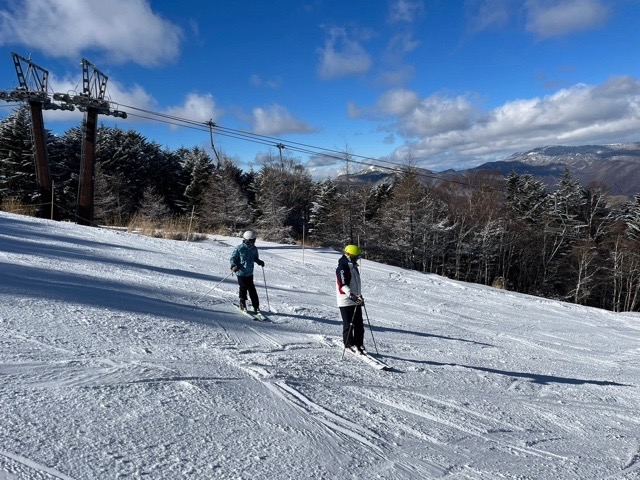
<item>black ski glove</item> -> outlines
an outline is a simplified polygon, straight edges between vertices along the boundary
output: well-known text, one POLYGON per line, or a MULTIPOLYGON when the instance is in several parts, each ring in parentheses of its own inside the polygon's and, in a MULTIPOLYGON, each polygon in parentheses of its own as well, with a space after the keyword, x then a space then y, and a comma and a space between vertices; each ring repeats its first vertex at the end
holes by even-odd
POLYGON ((363 299, 362 295, 357 295, 352 293, 349 295, 349 299, 355 303, 356 303, 356 305, 360 306, 364 304, 364 297, 363 299))
POLYGON ((264 261, 263 261, 259 259, 257 260, 256 261, 256 262, 259 266, 264 267, 265 264, 264 261))

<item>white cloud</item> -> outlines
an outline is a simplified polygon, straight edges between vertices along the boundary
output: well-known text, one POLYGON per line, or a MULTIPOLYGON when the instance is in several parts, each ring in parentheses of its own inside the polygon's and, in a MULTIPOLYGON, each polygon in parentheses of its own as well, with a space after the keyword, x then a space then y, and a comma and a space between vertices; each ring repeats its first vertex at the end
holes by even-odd
POLYGON ((406 138, 437 134, 453 130, 463 129, 469 125, 477 115, 477 111, 466 97, 460 96, 454 98, 438 95, 434 95, 421 100, 416 92, 406 89, 394 89, 386 92, 380 97, 374 106, 358 109, 353 105, 349 105, 349 113, 352 118, 359 117, 373 119, 394 117, 395 121, 389 128, 406 138))
POLYGON ((378 101, 378 108, 384 113, 390 115, 404 115, 409 112, 417 106, 419 102, 419 96, 413 91, 405 89, 396 89, 385 93, 378 101))
POLYGON ((371 57, 361 44, 355 40, 349 38, 345 29, 343 28, 334 27, 329 29, 324 47, 317 50, 320 55, 320 64, 318 68, 319 75, 325 79, 331 79, 358 74, 366 73, 371 67, 372 63, 371 57))
POLYGON ((460 96, 453 98, 441 97, 437 95, 433 95, 420 102, 416 108, 400 119, 399 126, 399 133, 405 136, 415 136, 436 135, 448 132, 464 130, 475 120, 477 113, 475 108, 466 97, 460 96))
POLYGON ((216 121, 222 114, 222 110, 217 107, 214 99, 211 94, 205 94, 190 93, 186 97, 183 103, 177 106, 171 107, 161 113, 196 122, 206 122, 210 120, 216 121))
POLYGON ((578 31, 583 31, 600 27, 608 16, 608 10, 600 0, 566 0, 550 2, 543 0, 528 0, 527 5, 528 10, 527 19, 527 30, 542 38, 547 38, 565 35, 578 31))
POLYGON ((178 57, 182 33, 178 27, 154 13, 148 0, 111 0, 107 2, 80 0, 16 0, 0 10, 0 45, 14 44, 36 49, 53 57, 78 58, 88 51, 97 52, 109 60, 118 63, 132 62, 145 66, 157 66, 173 60, 178 57))
POLYGON ((409 114, 419 105, 420 99, 417 93, 408 89, 398 88, 386 92, 381 96, 373 107, 357 108, 352 102, 348 106, 348 114, 350 118, 361 118, 377 119, 391 116, 402 117, 409 114))
MULTIPOLYGON (((608 19, 609 11, 601 0, 527 0, 524 4, 524 13, 526 17, 526 30, 543 39, 571 34, 575 32, 588 30, 600 27, 608 19)), ((501 29, 518 20, 519 15, 518 6, 509 0, 465 0, 465 9, 469 32, 473 34, 492 29, 501 29)))
POLYGON ((373 107, 357 109, 352 105, 350 111, 354 116, 378 120, 383 117, 388 118, 384 130, 405 139, 405 146, 397 151, 393 158, 401 158, 409 148, 415 158, 428 158, 435 166, 445 158, 459 158, 461 168, 465 162, 476 165, 484 161, 502 159, 515 151, 523 151, 546 145, 579 145, 587 143, 613 143, 637 140, 637 133, 640 129, 640 81, 628 76, 612 78, 597 86, 579 84, 544 97, 513 100, 485 113, 471 102, 467 96, 448 97, 443 95, 434 95, 418 101, 416 93, 406 90, 395 90, 385 93, 373 107))
POLYGON ((280 105, 275 104, 267 108, 263 108, 257 107, 252 110, 252 129, 254 133, 262 135, 277 135, 287 133, 309 133, 315 130, 307 123, 296 118, 284 107, 280 105))

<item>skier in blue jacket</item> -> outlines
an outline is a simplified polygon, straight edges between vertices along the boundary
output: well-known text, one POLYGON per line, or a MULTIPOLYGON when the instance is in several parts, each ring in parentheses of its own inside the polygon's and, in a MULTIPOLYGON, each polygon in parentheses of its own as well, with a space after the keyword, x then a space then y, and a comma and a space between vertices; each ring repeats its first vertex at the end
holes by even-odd
POLYGON ((346 348, 355 349, 360 353, 366 353, 364 346, 364 328, 362 312, 362 305, 364 305, 364 300, 361 294, 361 282, 357 262, 361 253, 361 249, 356 245, 347 245, 344 249, 344 255, 339 259, 338 266, 336 270, 336 286, 337 304, 341 314, 343 325, 343 341, 346 348))
POLYGON ((239 287, 239 297, 240 307, 243 311, 247 310, 246 299, 248 294, 255 312, 260 312, 258 296, 254 282, 254 262, 263 268, 264 263, 259 257, 258 249, 255 245, 256 239, 256 234, 252 231, 246 231, 243 235, 243 242, 234 249, 231 255, 230 260, 231 269, 237 276, 239 287))

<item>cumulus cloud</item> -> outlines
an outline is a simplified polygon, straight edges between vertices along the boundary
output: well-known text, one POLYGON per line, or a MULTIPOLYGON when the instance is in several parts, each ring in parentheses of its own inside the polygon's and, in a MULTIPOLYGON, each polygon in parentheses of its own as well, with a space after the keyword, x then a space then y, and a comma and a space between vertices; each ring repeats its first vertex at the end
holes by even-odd
POLYGON ((288 133, 309 133, 315 131, 308 123, 296 118, 285 107, 275 104, 265 108, 257 107, 252 110, 252 131, 257 134, 264 135, 278 135, 288 133))
POLYGON ((474 119, 479 114, 470 101, 464 96, 459 96, 454 98, 438 95, 433 95, 421 100, 416 92, 406 89, 394 89, 383 94, 373 107, 367 107, 358 109, 352 104, 349 108, 349 113, 352 118, 363 118, 376 119, 393 117, 397 119, 387 128, 406 138, 440 134, 444 132, 465 129, 474 119))
POLYGON ((320 56, 320 64, 318 68, 319 75, 324 79, 333 79, 346 76, 365 73, 371 68, 372 60, 369 54, 361 44, 356 40, 349 38, 344 28, 335 27, 327 29, 327 37, 325 41, 324 47, 317 49, 320 56))
POLYGON ((330 167, 331 173, 335 175, 335 168, 337 159, 335 155, 330 154, 324 155, 319 154, 311 156, 305 164, 308 169, 313 170, 317 170, 322 169, 326 167, 330 167))
POLYGON ((401 88, 397 88, 386 92, 381 96, 373 107, 357 108, 352 102, 348 106, 348 114, 350 118, 359 118, 378 119, 393 116, 401 118, 413 111, 418 105, 420 101, 419 95, 415 92, 411 90, 401 88))
POLYGON ((450 97, 443 95, 434 95, 419 100, 416 93, 406 90, 393 90, 383 95, 374 106, 358 109, 352 106, 350 112, 356 116, 378 120, 386 116, 385 131, 405 139, 405 145, 395 153, 394 158, 401 158, 409 149, 415 158, 429 159, 435 166, 446 158, 456 157, 460 168, 491 160, 502 159, 514 151, 524 151, 544 145, 578 145, 586 143, 616 143, 622 141, 635 141, 640 125, 640 81, 629 76, 613 77, 602 84, 593 86, 580 84, 556 92, 547 96, 510 101, 490 111, 483 111, 464 96, 450 97))
POLYGON ((148 0, 111 0, 107 3, 98 1, 76 0, 15 0, 0 9, 0 45, 19 45, 38 50, 52 57, 78 58, 88 51, 97 52, 110 61, 118 63, 132 62, 145 66, 157 66, 176 59, 179 54, 182 32, 177 26, 154 13, 148 0))
POLYGON ((550 2, 543 0, 527 0, 527 30, 533 33, 542 39, 559 36, 600 27, 606 20, 608 16, 608 10, 600 0, 567 0, 550 2))
MULTIPOLYGON (((523 4, 523 12, 526 18, 526 30, 543 39, 567 35, 577 32, 599 28, 609 18, 609 8, 603 4, 602 0, 528 0, 523 4)), ((487 30, 504 28, 518 20, 520 14, 518 6, 509 0, 465 0, 465 11, 469 32, 473 34, 487 30)))
POLYGON ((185 98, 182 104, 168 108, 162 112, 182 119, 187 119, 191 121, 200 122, 206 122, 210 120, 216 121, 222 114, 222 110, 218 108, 212 94, 206 94, 190 93, 185 98))

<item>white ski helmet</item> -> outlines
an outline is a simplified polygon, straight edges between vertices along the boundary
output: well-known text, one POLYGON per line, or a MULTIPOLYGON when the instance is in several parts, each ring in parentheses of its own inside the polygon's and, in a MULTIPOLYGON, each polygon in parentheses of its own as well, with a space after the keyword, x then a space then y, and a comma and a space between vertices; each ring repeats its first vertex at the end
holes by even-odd
POLYGON ((246 240, 255 240, 256 238, 256 233, 250 230, 244 232, 243 237, 246 240))

